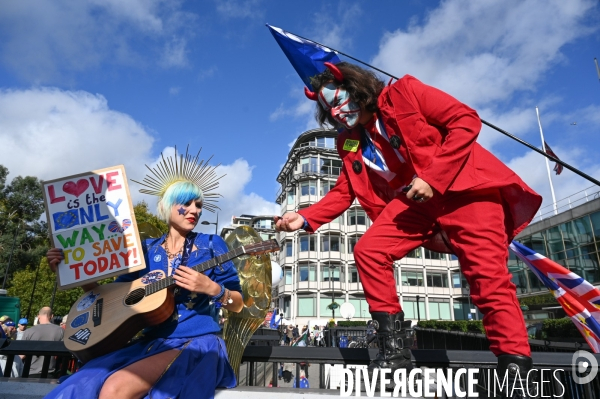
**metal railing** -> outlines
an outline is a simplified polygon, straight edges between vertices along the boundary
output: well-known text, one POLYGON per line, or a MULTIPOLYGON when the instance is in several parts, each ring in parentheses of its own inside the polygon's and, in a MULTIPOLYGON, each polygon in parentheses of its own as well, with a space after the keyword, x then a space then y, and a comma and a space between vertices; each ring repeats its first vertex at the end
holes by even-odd
POLYGON ((600 189, 596 184, 562 199, 550 204, 544 206, 539 209, 531 223, 540 221, 547 219, 567 210, 593 200, 600 198, 600 189), (556 206, 556 210, 555 212, 554 206, 556 206))
MULTIPOLYGON (((266 386, 267 375, 272 375, 273 387, 277 386, 279 363, 291 363, 296 365, 295 370, 296 387, 300 386, 301 363, 311 363, 319 367, 319 388, 323 389, 328 388, 325 365, 341 365, 345 368, 351 365, 367 365, 377 355, 377 349, 360 349, 274 346, 247 346, 242 359, 245 377, 239 378, 240 385, 257 386, 266 386)), ((565 398, 588 399, 600 399, 600 379, 596 378, 587 384, 578 385, 573 378, 573 357, 572 353, 550 352, 534 352, 532 356, 534 364, 534 368, 548 370, 553 373, 555 379, 542 381, 545 395, 561 395, 565 398)), ((481 397, 486 396, 490 372, 496 365, 496 358, 490 351, 450 350, 433 350, 413 349, 412 353, 413 363, 416 367, 443 369, 479 369, 476 373, 478 381, 476 388, 481 397)), ((25 341, 15 341, 8 344, 1 339, 0 355, 7 356, 7 367, 11 358, 19 354, 47 356, 58 356, 69 360, 73 358, 61 342, 25 341)), ((47 375, 49 359, 44 364, 43 377, 47 375)), ((465 389, 467 381, 460 380, 461 388, 465 389)), ((28 364, 26 356, 24 375, 28 372, 28 364)), ((596 359, 600 364, 600 355, 593 355, 596 359)))
MULTIPOLYGON (((486 335, 472 332, 452 331, 441 330, 415 327, 417 345, 418 349, 442 349, 446 350, 479 351, 485 351, 489 350, 489 342, 486 335)), ((567 352, 572 353, 579 350, 592 351, 587 343, 579 342, 559 342, 544 340, 529 339, 529 344, 532 352, 567 352)))

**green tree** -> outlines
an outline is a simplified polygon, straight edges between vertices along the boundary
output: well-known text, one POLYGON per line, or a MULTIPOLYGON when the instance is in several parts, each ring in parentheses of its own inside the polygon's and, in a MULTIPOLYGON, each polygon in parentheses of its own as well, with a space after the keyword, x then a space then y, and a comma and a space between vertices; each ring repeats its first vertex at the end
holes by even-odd
POLYGON ((28 176, 24 177, 17 176, 7 185, 8 169, 0 164, 0 277, 3 285, 9 283, 13 272, 23 269, 28 265, 37 265, 48 248, 48 231, 47 224, 39 220, 44 211, 43 194, 41 181, 35 177, 28 176), (9 268, 9 274, 6 282, 3 281, 7 268, 9 268))
MULTIPOLYGON (((21 270, 15 272, 11 281, 11 285, 8 289, 8 296, 20 297, 21 301, 21 314, 25 317, 32 318, 36 316, 38 311, 43 307, 51 305, 52 294, 56 280, 56 276, 49 267, 46 257, 43 257, 40 262, 37 268, 28 266, 21 270), (30 310, 29 315, 26 314, 30 310)), ((55 315, 60 316, 67 315, 72 305, 84 292, 80 287, 63 291, 57 289, 55 296, 53 308, 55 315)))
POLYGON ((167 223, 151 212, 150 212, 148 204, 144 201, 142 201, 134 205, 134 212, 137 223, 139 227, 142 223, 147 223, 159 230, 162 235, 168 232, 168 227, 167 223))

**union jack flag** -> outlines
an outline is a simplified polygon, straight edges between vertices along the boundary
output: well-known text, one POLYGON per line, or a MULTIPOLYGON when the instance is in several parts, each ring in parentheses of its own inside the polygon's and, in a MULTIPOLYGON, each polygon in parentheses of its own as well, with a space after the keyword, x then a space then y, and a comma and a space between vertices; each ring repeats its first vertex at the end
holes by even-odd
MULTIPOLYGON (((544 141, 545 152, 549 155, 557 159, 559 159, 558 157, 553 151, 548 144, 544 141)), ((560 175, 564 169, 563 165, 559 164, 560 163, 555 163, 553 170, 555 171, 556 175, 560 175)))
POLYGON ((531 270, 551 292, 586 340, 594 353, 600 353, 600 290, 579 276, 553 261, 521 244, 513 241, 509 247, 531 270))

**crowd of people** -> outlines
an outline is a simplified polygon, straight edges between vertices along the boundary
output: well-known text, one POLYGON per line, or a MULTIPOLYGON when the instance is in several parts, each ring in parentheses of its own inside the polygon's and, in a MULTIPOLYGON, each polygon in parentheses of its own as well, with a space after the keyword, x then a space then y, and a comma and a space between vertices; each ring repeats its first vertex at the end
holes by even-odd
MULTIPOLYGON (((39 312, 32 327, 28 328, 28 318, 20 318, 16 327, 14 321, 7 315, 0 317, 0 323, 1 331, 0 338, 5 338, 11 340, 48 341, 62 341, 64 333, 64 322, 66 322, 66 315, 60 320, 60 326, 54 323, 56 320, 50 307, 42 307, 39 312)), ((29 372, 29 378, 37 378, 41 377, 44 357, 33 355, 29 372)), ((23 370, 23 363, 25 355, 15 356, 12 366, 11 377, 21 377, 23 370)), ((52 357, 49 364, 48 375, 52 376, 56 369, 56 358, 52 357)), ((0 356, 0 364, 3 370, 6 363, 6 356, 0 356)))

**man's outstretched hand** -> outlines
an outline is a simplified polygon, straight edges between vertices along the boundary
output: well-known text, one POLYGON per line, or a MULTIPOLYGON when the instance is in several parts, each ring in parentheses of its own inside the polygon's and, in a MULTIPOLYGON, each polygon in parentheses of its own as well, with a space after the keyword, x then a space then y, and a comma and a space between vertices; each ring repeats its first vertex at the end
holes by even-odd
POLYGON ((304 223, 304 218, 296 212, 288 212, 281 217, 275 216, 274 220, 276 223, 275 228, 277 231, 281 231, 292 232, 297 230, 303 227, 304 223))

